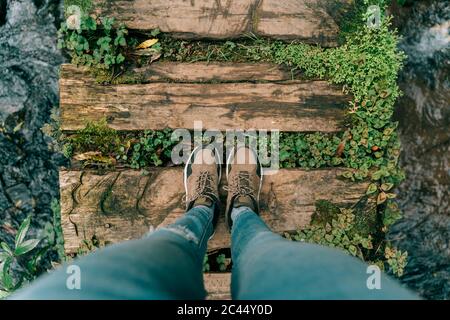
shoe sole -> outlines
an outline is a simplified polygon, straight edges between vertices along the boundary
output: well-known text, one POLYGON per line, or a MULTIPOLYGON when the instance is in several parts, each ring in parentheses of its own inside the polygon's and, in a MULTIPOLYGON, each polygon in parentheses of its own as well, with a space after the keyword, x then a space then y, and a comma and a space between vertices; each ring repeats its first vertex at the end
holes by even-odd
MULTIPOLYGON (((197 146, 191 153, 188 159, 184 168, 183 175, 184 184, 185 190, 185 194, 189 193, 188 192, 187 181, 187 170, 192 158, 198 150, 203 148, 203 146, 197 146)), ((217 162, 216 165, 220 163, 220 159, 218 154, 218 150, 214 147, 214 155, 217 162)), ((220 185, 220 183, 222 171, 219 165, 218 176, 218 180, 220 185)), ((210 240, 214 237, 215 233, 214 229, 213 233, 209 239, 210 240)))

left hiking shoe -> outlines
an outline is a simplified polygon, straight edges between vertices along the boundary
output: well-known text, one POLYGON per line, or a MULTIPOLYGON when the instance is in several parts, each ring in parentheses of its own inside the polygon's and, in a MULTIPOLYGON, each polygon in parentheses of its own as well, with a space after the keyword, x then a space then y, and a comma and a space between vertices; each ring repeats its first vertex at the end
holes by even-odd
POLYGON ((221 176, 220 157, 216 149, 206 148, 202 146, 197 146, 192 152, 186 164, 184 171, 184 182, 186 194, 186 212, 196 206, 203 205, 214 209, 213 226, 216 227, 220 213, 220 205, 218 188, 221 176))

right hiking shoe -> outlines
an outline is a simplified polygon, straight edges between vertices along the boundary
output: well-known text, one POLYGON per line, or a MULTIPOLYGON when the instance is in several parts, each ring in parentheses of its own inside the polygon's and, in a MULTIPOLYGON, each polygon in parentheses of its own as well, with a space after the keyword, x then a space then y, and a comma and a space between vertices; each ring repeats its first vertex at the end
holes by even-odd
POLYGON ((227 204, 225 215, 226 221, 230 232, 231 232, 232 224, 231 213, 233 209, 245 206, 251 209, 257 214, 259 214, 259 197, 262 184, 262 167, 254 150, 246 147, 241 147, 237 149, 233 149, 227 159, 226 170, 228 185, 225 189, 228 191, 227 204))

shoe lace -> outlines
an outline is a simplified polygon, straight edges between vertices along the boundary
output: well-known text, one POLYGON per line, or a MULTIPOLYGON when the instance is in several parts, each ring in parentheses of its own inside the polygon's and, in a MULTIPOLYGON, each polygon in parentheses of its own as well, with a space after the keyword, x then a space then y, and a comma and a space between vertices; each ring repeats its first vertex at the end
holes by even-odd
POLYGON ((185 195, 183 200, 188 203, 196 200, 201 197, 205 197, 213 202, 216 201, 215 196, 214 197, 215 192, 213 186, 214 182, 211 173, 207 171, 201 171, 195 183, 195 187, 192 193, 189 197, 185 195))
POLYGON ((228 185, 229 186, 224 186, 224 190, 228 191, 229 194, 231 194, 231 197, 238 196, 250 196, 255 199, 255 191, 252 186, 250 173, 246 171, 241 171, 232 177, 232 178, 228 185))

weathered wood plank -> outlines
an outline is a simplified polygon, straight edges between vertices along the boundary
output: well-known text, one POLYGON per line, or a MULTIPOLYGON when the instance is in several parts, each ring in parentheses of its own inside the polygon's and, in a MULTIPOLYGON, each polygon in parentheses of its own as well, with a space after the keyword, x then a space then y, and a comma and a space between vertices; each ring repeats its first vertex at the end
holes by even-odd
MULTIPOLYGON (((65 248, 67 253, 75 252, 83 240, 90 240, 94 237, 102 243, 109 244, 140 237, 153 228, 170 224, 185 212, 182 200, 184 192, 182 180, 183 170, 180 166, 171 168, 151 168, 144 176, 140 171, 130 170, 110 172, 102 174, 91 171, 60 171, 62 225, 65 241, 65 248)), ((317 200, 328 200, 342 205, 355 203, 365 193, 368 184, 364 182, 356 183, 337 178, 343 169, 334 169, 309 171, 297 169, 281 169, 275 174, 266 176, 261 195, 261 216, 275 232, 292 231, 308 224, 317 200)), ((230 247, 230 238, 222 216, 213 239, 209 243, 209 250, 230 247)), ((224 177, 222 185, 227 184, 224 177)), ((223 200, 227 195, 221 194, 223 200)))
MULTIPOLYGON (((169 81, 181 83, 215 82, 215 83, 232 82, 272 82, 292 80, 299 77, 299 72, 293 73, 286 67, 281 65, 270 63, 239 63, 217 62, 198 62, 192 63, 176 62, 158 61, 146 66, 127 71, 126 76, 134 77, 139 79, 141 83, 158 82, 165 82, 169 81)), ((82 67, 78 67, 72 64, 62 64, 60 71, 60 77, 67 80, 80 78, 86 83, 92 84, 96 82, 89 76, 87 68, 82 67)))
POLYGON ((131 29, 147 30, 158 28, 164 32, 172 33, 174 37, 191 39, 196 38, 210 38, 214 39, 237 38, 249 33, 280 39, 299 39, 308 43, 317 43, 323 46, 337 46, 338 24, 338 13, 345 12, 349 9, 350 0, 203 0, 173 0, 169 1, 163 0, 94 0, 97 14, 102 15, 114 16, 121 22, 125 23, 131 29))
MULTIPOLYGON (((61 126, 63 130, 75 130, 83 128, 88 120, 97 120, 106 117, 110 126, 118 130, 136 130, 174 128, 193 128, 194 121, 202 121, 204 129, 215 129, 219 130, 236 129, 278 129, 282 131, 293 131, 302 132, 313 131, 332 132, 341 130, 344 117, 344 109, 350 99, 339 88, 324 81, 304 80, 256 83, 244 82, 220 83, 173 83, 160 82, 131 85, 98 85, 87 72, 64 66, 61 73, 60 86, 61 126)), ((184 77, 188 78, 189 69, 177 66, 177 71, 184 71, 184 77)), ((228 70, 224 78, 231 79, 228 70)), ((271 77, 286 77, 282 73, 271 77)), ((248 77, 248 72, 244 71, 243 77, 248 77)), ((234 78, 240 78, 237 71, 234 78)), ((219 73, 216 68, 214 78, 219 73)), ((183 76, 180 72, 178 78, 183 76)))
POLYGON ((204 273, 204 280, 205 288, 208 293, 207 300, 230 300, 231 298, 230 285, 231 287, 231 273, 204 273))

